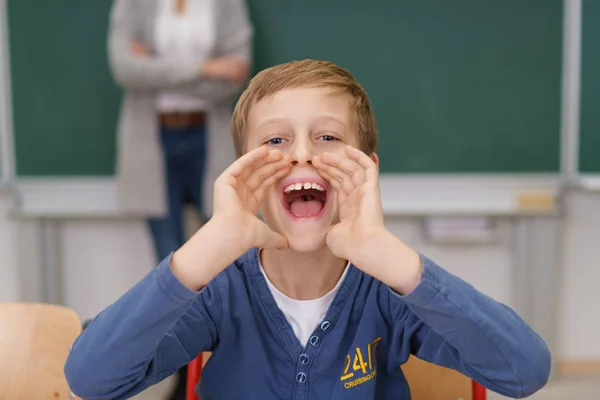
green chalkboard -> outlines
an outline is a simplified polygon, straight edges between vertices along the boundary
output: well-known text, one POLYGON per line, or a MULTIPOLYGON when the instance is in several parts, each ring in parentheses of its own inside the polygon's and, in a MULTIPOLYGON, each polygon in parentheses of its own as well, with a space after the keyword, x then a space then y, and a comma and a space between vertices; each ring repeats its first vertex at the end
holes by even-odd
POLYGON ((91 1, 71 0, 43 1, 35 0, 8 0, 8 11, 16 160, 16 171, 18 176, 45 176, 112 175, 114 170, 116 120, 120 103, 120 92, 113 82, 107 65, 106 40, 109 11, 112 0, 95 0, 91 1))
MULTIPOLYGON (((260 69, 289 60, 307 58, 328 59, 348 68, 363 84, 372 98, 381 137, 380 157, 382 172, 489 173, 557 172, 559 167, 560 141, 559 137, 562 40, 562 0, 380 0, 376 1, 356 0, 247 0, 255 29, 255 66, 260 69)), ((10 26, 18 175, 105 175, 114 173, 115 129, 120 94, 110 78, 105 53, 106 30, 110 0, 62 0, 56 1, 8 0, 10 26)))
POLYGON ((600 2, 593 0, 583 0, 582 24, 581 77, 580 86, 581 90, 580 113, 580 138, 579 169, 581 173, 600 173, 600 2))

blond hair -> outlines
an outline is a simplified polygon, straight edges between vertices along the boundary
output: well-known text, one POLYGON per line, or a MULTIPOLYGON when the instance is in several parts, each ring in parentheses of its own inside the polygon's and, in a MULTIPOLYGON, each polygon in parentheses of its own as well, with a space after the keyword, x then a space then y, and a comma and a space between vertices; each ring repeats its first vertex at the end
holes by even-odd
POLYGON ((251 106, 266 97, 285 89, 301 87, 325 87, 330 88, 336 93, 348 95, 353 110, 355 127, 357 131, 360 149, 367 154, 372 154, 376 150, 378 143, 378 134, 370 101, 365 91, 348 71, 330 62, 317 60, 302 60, 289 62, 271 67, 260 72, 250 81, 247 88, 241 95, 236 105, 231 122, 231 128, 236 155, 238 158, 246 152, 246 125, 251 106))

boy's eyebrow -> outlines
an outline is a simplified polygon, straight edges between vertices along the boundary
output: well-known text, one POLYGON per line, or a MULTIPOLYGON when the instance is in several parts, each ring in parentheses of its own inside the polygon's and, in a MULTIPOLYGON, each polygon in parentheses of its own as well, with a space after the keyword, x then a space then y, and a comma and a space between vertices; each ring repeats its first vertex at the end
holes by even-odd
POLYGON ((260 122, 257 126, 258 127, 262 127, 262 126, 274 123, 285 122, 286 122, 290 119, 283 117, 274 117, 270 118, 260 122))
MULTIPOLYGON (((341 125, 347 129, 347 126, 342 120, 334 116, 330 115, 322 115, 315 118, 315 123, 329 122, 329 121, 337 123, 341 125)), ((256 127, 259 128, 269 124, 288 122, 290 118, 284 117, 272 117, 260 122, 256 127)))
POLYGON ((338 123, 345 127, 346 127, 346 124, 340 119, 334 116, 330 115, 324 115, 316 118, 316 122, 326 122, 330 121, 338 123))

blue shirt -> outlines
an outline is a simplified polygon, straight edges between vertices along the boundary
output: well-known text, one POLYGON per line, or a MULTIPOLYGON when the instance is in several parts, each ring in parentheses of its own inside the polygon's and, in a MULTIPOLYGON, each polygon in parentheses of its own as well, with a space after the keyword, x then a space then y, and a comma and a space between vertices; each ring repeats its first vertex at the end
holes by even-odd
POLYGON ((549 351, 541 338, 511 309, 493 300, 422 255, 424 269, 422 281, 412 293, 403 296, 351 265, 322 323, 316 328, 305 347, 301 345, 273 298, 259 267, 257 249, 251 249, 198 292, 187 289, 172 273, 169 257, 122 297, 99 314, 75 342, 65 366, 66 377, 73 392, 84 399, 126 399, 168 377, 203 351, 213 351, 196 390, 202 400, 277 399, 314 400, 334 399, 387 400, 411 399, 409 389, 400 367, 413 354, 424 360, 460 371, 490 389, 504 395, 519 398, 529 396, 547 383, 551 364, 549 351))

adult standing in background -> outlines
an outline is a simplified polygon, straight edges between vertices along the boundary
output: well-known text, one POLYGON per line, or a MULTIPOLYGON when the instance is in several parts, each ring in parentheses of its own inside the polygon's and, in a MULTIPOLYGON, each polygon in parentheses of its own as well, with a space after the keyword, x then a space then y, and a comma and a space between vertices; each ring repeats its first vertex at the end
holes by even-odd
MULTIPOLYGON (((117 183, 120 212, 147 217, 157 259, 161 261, 185 242, 181 208, 187 203, 195 204, 202 218, 206 220, 204 199, 210 200, 211 196, 204 196, 203 188, 206 177, 207 155, 213 157, 209 178, 216 177, 232 160, 229 125, 235 96, 247 80, 251 56, 252 28, 248 18, 245 0, 115 0, 111 14, 108 45, 110 66, 115 79, 125 91, 118 128, 117 183), (206 151, 211 142, 220 142, 224 146, 212 146, 216 154, 206 151), (221 161, 222 167, 215 166, 221 161)), ((184 399, 186 375, 183 369, 179 375, 179 382, 170 399, 184 399)))

